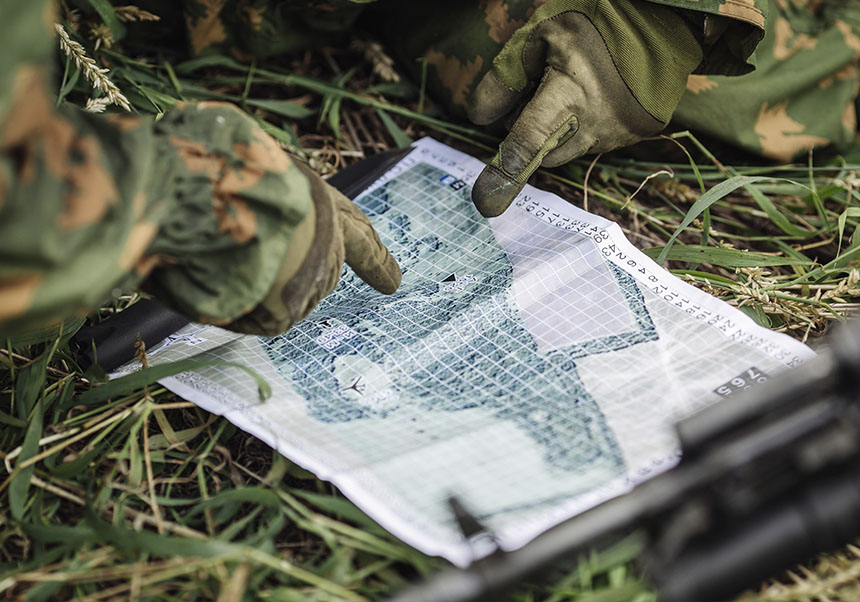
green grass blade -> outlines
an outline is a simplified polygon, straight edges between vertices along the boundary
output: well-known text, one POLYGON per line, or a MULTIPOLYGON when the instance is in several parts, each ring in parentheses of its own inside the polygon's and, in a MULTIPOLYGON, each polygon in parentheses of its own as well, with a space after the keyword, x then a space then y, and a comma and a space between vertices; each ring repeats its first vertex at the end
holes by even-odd
POLYGON ((691 245, 675 246, 667 252, 665 247, 657 247, 644 250, 645 254, 652 258, 661 258, 668 260, 707 264, 724 267, 752 267, 802 265, 812 265, 811 261, 793 258, 780 257, 736 249, 691 245))
POLYGON ((135 531, 115 526, 98 518, 91 509, 86 509, 86 520, 101 541, 107 542, 123 551, 151 554, 161 557, 219 558, 225 561, 249 561, 273 568, 285 574, 348 600, 356 602, 364 602, 364 598, 339 585, 318 576, 289 562, 285 559, 273 556, 257 549, 215 539, 197 540, 165 535, 146 531, 135 531))
POLYGON ((718 184, 710 189, 697 200, 689 210, 680 224, 671 236, 656 260, 659 265, 664 263, 675 241, 680 234, 686 228, 706 209, 738 189, 753 183, 771 179, 766 177, 736 176, 718 184))
POLYGON ((380 535, 387 535, 387 531, 383 529, 371 518, 352 503, 343 498, 315 493, 297 489, 292 489, 290 492, 297 497, 303 499, 327 514, 333 514, 359 526, 369 532, 373 532, 380 535))
POLYGON ((743 187, 752 197, 760 208, 765 212, 769 220, 788 235, 805 238, 813 236, 817 234, 816 232, 807 230, 794 225, 779 210, 771 200, 763 192, 753 185, 748 184, 743 187))
POLYGON ((281 502, 277 495, 266 489, 259 487, 244 487, 240 489, 227 490, 197 504, 188 516, 194 516, 202 512, 207 509, 219 507, 229 503, 244 502, 263 505, 269 507, 276 508, 280 506, 281 502))
MULTIPOLYGON (((856 218, 860 217, 860 207, 850 207, 841 213, 837 221, 838 225, 838 233, 839 247, 837 253, 837 255, 841 254, 842 244, 845 234, 845 230, 848 218, 856 218)), ((857 233, 856 228, 852 236, 851 248, 857 245, 857 233)))
POLYGON ((21 523, 22 529, 35 540, 45 543, 64 543, 81 544, 95 539, 95 534, 92 528, 85 526, 72 526, 56 524, 21 523))
POLYGON ((391 136, 396 147, 401 148, 409 146, 413 143, 413 139, 407 135, 387 113, 379 108, 377 108, 376 111, 386 129, 391 136))
POLYGON ((244 100, 246 104, 264 109, 275 114, 292 119, 303 119, 314 115, 315 111, 295 102, 275 99, 255 99, 251 98, 244 100))
POLYGON ((30 420, 32 411, 45 386, 46 380, 46 371, 49 354, 45 353, 34 361, 20 369, 15 388, 15 407, 19 419, 26 422, 30 420))
MULTIPOLYGON (((9 485, 9 504, 12 516, 20 522, 24 517, 31 478, 35 469, 35 465, 31 465, 24 468, 14 477, 9 485)), ((27 460, 38 453, 40 439, 42 435, 43 425, 42 405, 40 400, 35 405, 31 414, 30 420, 17 462, 19 464, 27 460)))
POLYGON ((61 104, 65 98, 76 86, 80 78, 81 72, 73 62, 67 58, 64 74, 57 100, 57 107, 61 104))
POLYGON ((73 335, 74 335, 85 322, 85 318, 78 318, 40 328, 36 328, 16 335, 9 338, 12 348, 22 347, 59 340, 62 345, 73 335))
POLYGON ((181 360, 147 368, 113 380, 92 389, 79 396, 75 402, 79 405, 92 405, 102 403, 114 397, 125 395, 133 391, 154 383, 161 379, 184 372, 213 366, 238 368, 250 376, 257 383, 260 399, 265 401, 271 394, 271 388, 268 384, 257 372, 245 365, 234 362, 214 361, 202 362, 194 360, 181 360))

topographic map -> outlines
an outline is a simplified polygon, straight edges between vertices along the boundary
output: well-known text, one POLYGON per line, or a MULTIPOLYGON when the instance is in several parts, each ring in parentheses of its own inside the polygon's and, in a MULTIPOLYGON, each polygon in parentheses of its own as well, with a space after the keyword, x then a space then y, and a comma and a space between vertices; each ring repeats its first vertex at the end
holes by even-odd
POLYGON ((790 338, 764 330, 739 311, 676 279, 633 247, 615 224, 573 207, 556 196, 527 187, 504 215, 486 221, 470 203, 471 184, 483 166, 479 161, 426 138, 411 153, 356 200, 404 270, 401 288, 391 297, 377 293, 346 269, 336 290, 306 319, 282 336, 271 338, 240 336, 212 327, 190 325, 150 353, 153 364, 187 358, 238 361, 252 367, 271 383, 274 395, 261 404, 253 381, 238 369, 212 367, 162 380, 167 387, 207 409, 223 415, 321 477, 330 480, 384 527, 426 553, 441 555, 461 565, 486 552, 482 542, 461 536, 446 500, 453 494, 492 530, 503 547, 515 549, 549 527, 608 498, 675 464, 678 453, 672 424, 680 418, 803 362, 813 352, 790 338))

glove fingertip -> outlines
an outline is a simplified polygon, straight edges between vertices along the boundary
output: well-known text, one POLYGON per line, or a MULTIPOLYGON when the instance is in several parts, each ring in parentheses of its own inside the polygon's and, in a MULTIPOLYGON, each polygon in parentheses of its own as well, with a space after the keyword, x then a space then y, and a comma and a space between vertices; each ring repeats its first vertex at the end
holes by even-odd
POLYGON ((524 183, 520 183, 494 165, 489 165, 481 172, 472 189, 472 201, 482 216, 487 218, 500 216, 506 210, 524 187, 524 183))
POLYGON ((362 263, 350 262, 349 258, 347 262, 359 278, 379 292, 388 295, 393 294, 398 289, 401 282, 402 276, 401 270, 397 262, 394 258, 387 250, 383 248, 385 254, 384 258, 375 260, 371 263, 362 263))
POLYGON ((385 260, 382 270, 384 277, 374 288, 383 294, 390 295, 396 292, 401 283, 402 277, 402 273, 399 265, 392 255, 389 253, 385 260))

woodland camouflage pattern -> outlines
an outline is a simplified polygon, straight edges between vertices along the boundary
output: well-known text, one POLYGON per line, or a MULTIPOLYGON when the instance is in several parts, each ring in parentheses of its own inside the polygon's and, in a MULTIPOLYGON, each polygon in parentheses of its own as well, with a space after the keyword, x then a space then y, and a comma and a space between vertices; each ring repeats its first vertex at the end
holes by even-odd
MULTIPOLYGON (((855 100, 858 95, 858 60, 860 56, 860 0, 773 0, 769 2, 663 2, 688 9, 687 16, 700 22, 706 58, 687 83, 687 91, 675 113, 673 127, 704 133, 760 156, 786 161, 830 144, 843 146, 855 141, 857 127, 855 100), (748 55, 762 34, 760 16, 767 15, 766 34, 752 59, 748 55), (753 63, 756 71, 740 77, 726 77, 746 73, 753 63), (707 17, 692 10, 708 11, 707 17), (723 14, 732 19, 713 16, 723 14)), ((528 0, 484 0, 481 12, 465 8, 454 1, 443 10, 415 7, 412 12, 423 10, 415 19, 425 25, 415 31, 393 25, 404 22, 406 14, 396 14, 382 31, 401 32, 401 37, 389 41, 404 65, 415 65, 414 56, 421 56, 428 64, 428 89, 454 114, 464 116, 469 97, 506 41, 526 22, 539 2, 528 0)), ((420 68, 413 69, 413 75, 420 78, 420 68)))
POLYGON ((259 126, 235 107, 224 103, 180 104, 157 123, 134 116, 88 114, 69 106, 56 110, 46 82, 53 45, 49 32, 54 19, 50 2, 31 2, 16 6, 5 2, 0 13, 8 44, 0 68, 0 330, 15 332, 86 314, 109 297, 142 283, 162 300, 196 320, 259 333, 277 334, 308 313, 319 299, 333 289, 346 258, 375 288, 390 293, 399 285, 400 271, 360 212, 328 210, 322 220, 319 206, 338 207, 344 200, 310 170, 301 170, 259 126), (317 204, 316 219, 298 253, 290 243, 312 204, 317 204), (291 291, 284 308, 275 308, 285 289, 291 291), (266 298, 269 311, 252 312, 266 298), (254 321, 234 321, 254 312, 254 321), (303 266, 305 258, 314 258, 315 266, 303 266), (292 276, 308 277, 300 283, 292 276))
POLYGON ((48 2, 29 2, 6 6, 1 17, 7 32, 18 32, 30 39, 8 45, 0 85, 0 105, 5 108, 0 137, 3 185, 0 189, 0 324, 15 319, 14 328, 22 329, 89 312, 111 294, 126 290, 151 275, 150 283, 170 303, 192 317, 221 324, 253 308, 271 286, 295 225, 302 220, 310 202, 308 180, 294 168, 285 153, 246 116, 230 105, 201 104, 177 109, 156 125, 139 117, 89 115, 68 106, 55 111, 52 95, 46 87, 47 63, 53 43, 47 32, 52 20, 48 2), (26 56, 8 57, 18 48, 30 50, 26 56))
MULTIPOLYGON (((195 319, 226 324, 256 307, 270 289, 295 229, 312 205, 309 181, 254 121, 227 105, 203 104, 178 107, 157 124, 139 116, 92 116, 66 106, 56 110, 48 75, 55 53, 50 27, 55 18, 48 0, 0 4, 0 274, 0 331, 28 328, 88 312, 112 294, 143 284, 195 319)), ((860 2, 854 0, 652 0, 679 9, 695 25, 706 56, 689 82, 674 121, 765 156, 782 159, 831 143, 844 144, 855 138, 860 48, 860 2), (768 25, 767 33, 753 61, 750 57, 768 25), (724 77, 749 72, 755 61, 758 70, 741 78, 724 77)), ((420 74, 419 56, 427 63, 429 91, 455 115, 463 116, 469 96, 502 46, 543 2, 539 0, 485 0, 365 1, 185 0, 178 2, 150 0, 145 7, 157 13, 176 14, 185 24, 191 54, 228 50, 240 59, 272 55, 323 42, 364 18, 367 28, 375 27, 406 68, 420 74)))
POLYGON ((858 60, 860 56, 860 3, 856 0, 823 1, 805 0, 777 0, 772 3, 766 36, 756 52, 756 71, 741 78, 732 78, 702 74, 689 77, 686 93, 675 113, 675 124, 718 138, 755 154, 781 161, 788 161, 811 150, 832 144, 844 146, 854 141, 857 135, 856 102, 860 88, 858 77, 858 60))
MULTIPOLYGON (((698 27, 706 56, 688 84, 688 91, 674 117, 677 125, 713 136, 751 152, 776 160, 788 160, 813 148, 853 142, 856 132, 857 63, 860 52, 860 2, 856 0, 647 0, 681 9, 698 27), (748 73, 757 64, 754 74, 741 78, 724 77, 748 73), (749 57, 765 35, 753 60, 749 57)), ((253 0, 184 0, 192 52, 230 51, 239 58, 283 52, 287 44, 306 44, 309 24, 331 33, 351 26, 367 4, 367 27, 379 33, 414 76, 420 77, 419 57, 428 64, 428 89, 453 115, 464 118, 467 99, 505 43, 546 0, 447 0, 412 2, 330 0, 326 2, 253 0), (408 22, 421 23, 420 27, 402 27, 408 22), (282 36, 280 32, 298 32, 293 36, 282 36)))

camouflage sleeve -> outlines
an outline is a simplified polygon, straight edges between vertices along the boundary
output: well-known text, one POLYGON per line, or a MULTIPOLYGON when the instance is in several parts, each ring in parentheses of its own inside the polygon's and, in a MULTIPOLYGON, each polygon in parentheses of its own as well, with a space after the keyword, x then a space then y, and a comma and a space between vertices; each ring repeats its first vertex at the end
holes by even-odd
POLYGON ((287 252, 293 231, 309 210, 311 193, 309 181, 274 140, 251 119, 233 105, 212 102, 191 104, 174 109, 154 126, 155 151, 161 153, 158 178, 170 182, 169 191, 160 192, 159 197, 169 199, 162 209, 170 209, 160 220, 158 232, 137 263, 140 276, 152 273, 144 284, 164 301, 200 322, 225 324, 252 310, 274 284, 276 274, 287 252))
POLYGON ((752 25, 759 29, 764 29, 767 11, 767 0, 647 0, 654 3, 725 17, 752 25))
POLYGON ((695 73, 705 75, 739 75, 751 72, 754 68, 752 55, 764 35, 766 23, 768 0, 646 0, 653 3, 671 6, 685 11, 690 19, 694 22, 700 34, 705 57, 695 73))
POLYGON ((307 178, 293 166, 285 153, 248 117, 226 104, 196 104, 174 110, 157 123, 134 116, 98 116, 65 107, 57 109, 47 85, 47 66, 52 55, 50 1, 0 5, 0 29, 3 51, 0 61, 0 332, 12 332, 44 325, 87 312, 112 296, 144 281, 172 305, 194 318, 224 323, 250 310, 268 291, 287 252, 292 233, 311 203, 307 178))
POLYGON ((833 145, 843 150, 853 144, 857 136, 857 120, 856 103, 860 89, 860 2, 814 4, 775 3, 769 15, 768 32, 756 51, 757 71, 741 78, 695 75, 689 78, 686 91, 675 113, 676 126, 695 130, 758 155, 781 161, 788 161, 811 150, 833 145))
MULTIPOLYGON (((522 27, 545 0, 485 0, 475 3, 452 0, 439 0, 435 2, 384 2, 371 9, 361 24, 379 33, 406 69, 411 69, 415 78, 420 80, 422 64, 427 65, 426 84, 433 97, 445 105, 452 114, 463 117, 466 100, 482 77, 491 67, 494 58, 518 28, 522 27)), ((654 3, 667 4, 678 8, 693 24, 705 49, 705 57, 696 72, 706 74, 740 74, 751 70, 750 57, 764 32, 766 0, 653 0, 654 3)))

